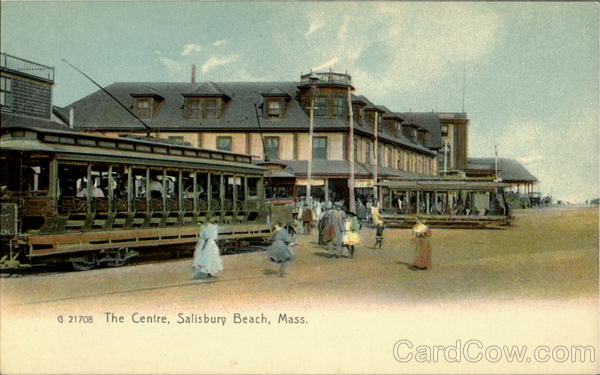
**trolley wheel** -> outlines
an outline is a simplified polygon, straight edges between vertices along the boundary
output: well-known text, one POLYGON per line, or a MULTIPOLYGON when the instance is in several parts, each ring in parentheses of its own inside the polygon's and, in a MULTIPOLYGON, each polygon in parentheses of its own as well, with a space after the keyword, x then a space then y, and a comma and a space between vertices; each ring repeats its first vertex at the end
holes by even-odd
POLYGON ((75 271, 85 271, 90 270, 96 267, 97 263, 95 254, 90 254, 83 256, 72 260, 72 265, 75 271))
POLYGON ((122 248, 118 249, 115 255, 115 259, 114 260, 107 263, 108 266, 113 267, 119 267, 124 266, 127 262, 128 258, 126 255, 129 250, 127 249, 129 248, 122 248))

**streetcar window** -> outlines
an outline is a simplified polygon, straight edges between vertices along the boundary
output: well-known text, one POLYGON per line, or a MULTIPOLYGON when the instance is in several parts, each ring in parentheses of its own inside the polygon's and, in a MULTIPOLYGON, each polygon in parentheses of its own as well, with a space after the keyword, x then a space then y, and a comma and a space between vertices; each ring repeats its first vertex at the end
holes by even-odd
POLYGON ((29 159, 26 155, 23 159, 10 157, 2 158, 2 179, 1 177, 2 192, 19 192, 39 194, 47 192, 49 184, 49 159, 29 159))
POLYGON ((234 185, 236 182, 237 178, 230 175, 226 175, 225 177, 224 175, 225 189, 225 200, 228 201, 232 202, 233 201, 233 197, 234 185))
POLYGON ((196 194, 197 192, 199 198, 206 201, 207 197, 208 175, 208 173, 197 173, 196 176, 196 194))
POLYGON ((109 178, 109 185, 113 191, 113 196, 116 198, 127 198, 127 175, 124 166, 113 166, 111 175, 109 178))
POLYGON ((259 178, 251 177, 249 177, 248 179, 247 177, 248 196, 252 198, 257 198, 259 194, 258 190, 259 178))
POLYGON ((133 189, 134 197, 137 199, 146 199, 146 168, 133 168, 132 171, 133 189))
POLYGON ((109 179, 108 170, 109 166, 106 164, 96 164, 92 164, 91 179, 90 190, 92 198, 103 198, 108 196, 108 189, 109 179))
POLYGON ((240 182, 238 183, 237 192, 237 196, 239 201, 245 201, 246 196, 245 183, 245 177, 237 177, 237 178, 240 182))
POLYGON ((59 185, 59 192, 61 197, 85 197, 85 190, 87 187, 87 166, 80 164, 73 164, 59 163, 58 173, 59 185))
POLYGON ((161 199, 165 191, 165 183, 163 179, 163 170, 158 170, 150 169, 150 176, 149 185, 150 197, 153 199, 161 199))
POLYGON ((218 202, 220 199, 220 186, 221 182, 220 177, 222 176, 218 175, 212 174, 210 183, 212 198, 213 201, 217 200, 218 202))
POLYGON ((179 171, 167 171, 166 174, 167 175, 165 181, 165 187, 164 191, 168 199, 178 199, 179 193, 179 171))

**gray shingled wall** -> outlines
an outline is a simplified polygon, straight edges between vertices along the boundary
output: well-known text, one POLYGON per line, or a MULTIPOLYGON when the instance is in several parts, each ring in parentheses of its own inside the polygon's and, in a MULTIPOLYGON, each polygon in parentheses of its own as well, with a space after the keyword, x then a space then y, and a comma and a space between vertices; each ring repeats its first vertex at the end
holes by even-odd
POLYGON ((51 110, 51 86, 50 86, 12 78, 12 112, 24 115, 48 119, 50 118, 51 110))

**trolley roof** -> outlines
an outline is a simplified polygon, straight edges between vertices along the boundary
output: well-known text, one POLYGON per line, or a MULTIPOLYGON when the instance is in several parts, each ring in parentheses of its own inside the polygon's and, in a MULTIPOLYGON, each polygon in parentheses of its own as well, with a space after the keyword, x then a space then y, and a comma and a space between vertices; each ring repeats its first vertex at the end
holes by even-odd
POLYGON ((378 186, 392 188, 390 189, 409 191, 490 191, 499 188, 505 188, 509 186, 508 184, 488 179, 476 179, 454 178, 420 178, 416 179, 404 179, 384 181, 378 184, 378 186))
POLYGON ((93 156, 94 160, 101 161, 118 161, 123 162, 127 159, 132 159, 137 161, 174 167, 192 167, 207 166, 213 169, 220 168, 230 170, 234 169, 263 174, 266 168, 253 164, 250 156, 223 151, 218 151, 196 148, 184 145, 168 143, 163 140, 153 140, 122 137, 118 138, 95 135, 67 130, 45 129, 27 126, 17 126, 3 129, 0 145, 1 150, 32 151, 63 154, 72 156, 81 155, 93 156))

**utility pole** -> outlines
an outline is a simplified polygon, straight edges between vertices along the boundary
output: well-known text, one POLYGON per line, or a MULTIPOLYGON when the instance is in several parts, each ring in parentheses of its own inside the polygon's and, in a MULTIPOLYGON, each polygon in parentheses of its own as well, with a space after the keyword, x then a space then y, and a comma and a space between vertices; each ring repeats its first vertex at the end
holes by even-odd
POLYGON ((309 141, 310 153, 308 161, 307 170, 307 175, 306 198, 307 202, 311 202, 312 171, 313 151, 313 138, 314 116, 314 110, 318 108, 315 107, 315 99, 317 88, 317 82, 319 79, 315 73, 311 73, 309 77, 311 88, 311 100, 309 110, 309 141))
POLYGON ((497 182, 499 181, 498 174, 498 144, 494 144, 495 162, 495 176, 494 181, 497 182))
POLYGON ((444 143, 444 175, 447 175, 448 153, 448 140, 445 140, 444 143))
POLYGON ((348 112, 349 120, 349 143, 348 147, 349 153, 350 173, 350 177, 348 182, 349 194, 349 210, 354 213, 356 209, 355 204, 355 181, 354 148, 354 140, 353 117, 353 113, 351 93, 351 89, 349 86, 347 89, 348 112))
POLYGON ((379 153, 378 144, 378 134, 379 112, 375 110, 374 121, 375 119, 374 128, 374 162, 375 160, 373 172, 374 182, 374 194, 375 202, 377 202, 379 208, 378 187, 377 188, 378 179, 378 157, 379 153))

